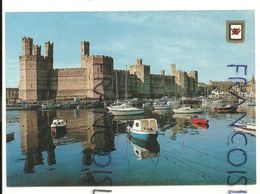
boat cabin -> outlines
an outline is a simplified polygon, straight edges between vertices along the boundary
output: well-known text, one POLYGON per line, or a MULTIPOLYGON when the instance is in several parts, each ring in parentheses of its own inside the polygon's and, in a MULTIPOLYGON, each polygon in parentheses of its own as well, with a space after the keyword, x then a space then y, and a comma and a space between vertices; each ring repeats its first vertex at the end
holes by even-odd
POLYGON ((158 129, 157 123, 157 120, 153 118, 149 118, 151 119, 146 119, 134 120, 133 128, 141 130, 147 130, 151 129, 156 130, 158 129))
POLYGON ((57 119, 53 120, 53 121, 51 125, 52 127, 61 126, 66 126, 66 122, 64 120, 60 119, 57 119))

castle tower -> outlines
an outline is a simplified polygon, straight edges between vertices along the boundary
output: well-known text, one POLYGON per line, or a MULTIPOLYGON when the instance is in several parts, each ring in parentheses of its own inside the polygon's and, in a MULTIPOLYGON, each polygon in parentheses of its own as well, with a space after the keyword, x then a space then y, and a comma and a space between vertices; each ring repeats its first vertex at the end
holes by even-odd
POLYGON ((87 41, 82 41, 80 47, 81 45, 81 66, 82 68, 86 68, 87 66, 90 54, 90 43, 87 41))
POLYGON ((175 76, 176 74, 176 64, 171 64, 172 75, 175 76))
POLYGON ((142 62, 142 58, 141 60, 140 58, 136 60, 136 64, 131 66, 130 66, 129 70, 130 74, 135 75, 136 75, 137 78, 136 83, 136 87, 137 95, 141 97, 150 97, 151 92, 150 79, 150 66, 148 65, 144 65, 142 62))
POLYGON ((81 55, 84 56, 84 55, 89 56, 90 52, 90 46, 89 42, 85 41, 82 41, 81 44, 81 55))
POLYGON ((53 59, 53 43, 50 43, 49 41, 45 43, 45 57, 47 57, 51 59, 53 59))
POLYGON ((32 55, 35 56, 40 56, 41 54, 41 46, 35 45, 33 45, 32 55))
POLYGON ((28 37, 23 37, 22 40, 23 54, 24 56, 28 56, 32 55, 32 49, 33 43, 33 39, 28 37))
POLYGON ((41 46, 33 45, 33 39, 25 36, 22 40, 23 54, 19 57, 20 67, 20 72, 19 95, 19 99, 26 101, 35 101, 48 99, 47 98, 48 83, 47 81, 49 77, 48 71, 52 69, 53 59, 53 44, 49 43, 45 43, 46 53, 45 57, 41 55, 41 46))
POLYGON ((45 57, 46 65, 48 69, 48 70, 52 70, 53 68, 53 52, 54 44, 49 42, 49 41, 45 43, 45 57))
POLYGON ((191 71, 190 73, 189 71, 188 77, 189 75, 190 83, 191 83, 189 88, 190 90, 191 97, 192 96, 196 96, 198 92, 198 72, 196 71, 191 71))

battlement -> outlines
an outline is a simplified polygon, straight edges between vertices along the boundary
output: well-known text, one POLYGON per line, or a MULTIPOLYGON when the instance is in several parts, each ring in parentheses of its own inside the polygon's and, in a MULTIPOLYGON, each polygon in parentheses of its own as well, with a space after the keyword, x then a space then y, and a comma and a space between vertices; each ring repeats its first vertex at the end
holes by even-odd
POLYGON ((52 60, 53 56, 53 50, 54 44, 49 41, 45 43, 45 57, 47 58, 51 58, 52 60))
POLYGON ((90 56, 90 57, 93 62, 93 64, 98 63, 109 64, 113 64, 113 58, 109 56, 99 55, 94 55, 90 56))
POLYGON ((33 39, 30 37, 22 37, 22 41, 29 41, 33 42, 33 39))
POLYGON ((54 76, 60 76, 65 77, 63 76, 73 77, 82 76, 86 71, 86 69, 82 68, 62 68, 60 69, 53 69, 51 73, 53 77, 54 76))
POLYGON ((45 45, 52 46, 54 45, 54 43, 49 41, 45 43, 45 45))
POLYGON ((28 60, 28 61, 32 60, 36 61, 36 60, 40 61, 38 60, 42 60, 46 59, 42 56, 30 55, 27 55, 23 56, 19 56, 19 60, 28 60))

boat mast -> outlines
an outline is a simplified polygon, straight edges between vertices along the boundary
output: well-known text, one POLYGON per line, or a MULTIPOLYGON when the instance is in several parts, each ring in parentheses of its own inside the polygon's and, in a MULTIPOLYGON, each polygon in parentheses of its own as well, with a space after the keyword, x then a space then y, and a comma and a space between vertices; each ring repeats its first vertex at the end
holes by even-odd
POLYGON ((117 75, 117 71, 115 72, 116 74, 116 101, 118 104, 118 82, 117 75))
POLYGON ((125 105, 127 102, 127 64, 126 66, 126 70, 125 73, 126 71, 125 80, 125 105))

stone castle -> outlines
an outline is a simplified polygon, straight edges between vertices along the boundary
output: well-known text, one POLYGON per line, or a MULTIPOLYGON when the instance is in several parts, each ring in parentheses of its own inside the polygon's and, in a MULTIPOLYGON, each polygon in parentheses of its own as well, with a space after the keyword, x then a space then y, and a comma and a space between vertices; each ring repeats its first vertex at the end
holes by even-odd
POLYGON ((41 56, 41 46, 33 44, 33 39, 25 36, 22 40, 23 53, 20 57, 20 70, 19 99, 26 101, 42 101, 55 99, 56 100, 68 100, 77 97, 84 99, 109 99, 113 100, 117 98, 121 99, 125 97, 125 88, 127 88, 127 97, 154 98, 158 98, 164 96, 196 96, 198 89, 198 71, 192 71, 188 73, 183 71, 177 71, 175 64, 171 65, 172 71, 172 75, 166 75, 163 69, 160 75, 150 73, 150 66, 143 64, 142 59, 137 59, 136 64, 130 66, 128 70, 114 70, 113 58, 109 56, 99 55, 90 55, 90 43, 85 41, 81 42, 81 66, 77 68, 53 69, 53 43, 45 42, 45 55, 41 56))

